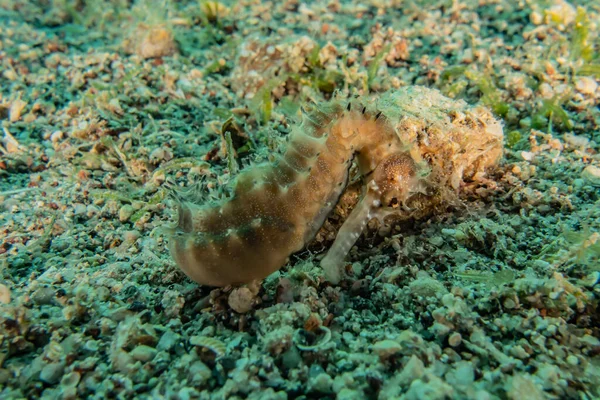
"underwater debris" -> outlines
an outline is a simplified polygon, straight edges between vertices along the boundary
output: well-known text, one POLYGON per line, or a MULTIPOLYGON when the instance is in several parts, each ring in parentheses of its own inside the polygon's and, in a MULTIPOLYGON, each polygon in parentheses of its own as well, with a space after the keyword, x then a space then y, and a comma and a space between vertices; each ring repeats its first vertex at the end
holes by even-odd
POLYGON ((330 251, 321 264, 329 281, 336 283, 341 279, 344 258, 368 222, 374 218, 382 220, 388 215, 403 214, 419 217, 430 213, 436 205, 452 199, 464 180, 475 182, 484 179, 486 169, 495 165, 501 158, 504 138, 501 125, 488 110, 445 98, 438 91, 421 87, 408 87, 381 96, 376 106, 369 99, 334 100, 305 115, 302 124, 293 128, 287 151, 272 165, 260 164, 237 175, 233 197, 222 203, 195 204, 188 202, 178 202, 179 222, 169 231, 171 253, 179 266, 190 278, 202 284, 213 286, 239 284, 263 278, 283 266, 290 254, 300 250, 315 236, 346 186, 352 159, 356 156, 358 167, 366 182, 366 193, 342 227, 330 251))
POLYGON ((294 332, 293 339, 293 343, 300 351, 313 352, 320 350, 331 341, 331 331, 326 326, 320 326, 313 331, 311 331, 304 329, 298 329, 294 332))
POLYGON ((194 336, 190 338, 190 344, 194 346, 198 347, 203 351, 209 351, 213 353, 218 359, 226 354, 226 345, 221 341, 215 338, 204 336, 194 336))

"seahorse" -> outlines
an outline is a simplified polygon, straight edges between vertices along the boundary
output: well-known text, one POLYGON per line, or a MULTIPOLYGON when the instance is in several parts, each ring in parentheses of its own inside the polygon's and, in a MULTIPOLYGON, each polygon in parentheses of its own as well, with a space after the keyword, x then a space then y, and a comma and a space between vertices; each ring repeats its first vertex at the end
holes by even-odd
POLYGON ((348 183, 350 167, 355 162, 365 184, 362 198, 341 227, 331 248, 321 262, 326 278, 334 284, 343 278, 344 258, 370 219, 384 217, 395 213, 424 211, 409 208, 426 208, 445 199, 445 193, 459 192, 462 182, 484 180, 488 168, 496 165, 502 156, 503 142, 502 126, 487 109, 447 98, 435 89, 413 86, 382 94, 377 98, 334 99, 305 113, 301 122, 293 127, 285 150, 274 162, 251 166, 237 176, 230 198, 218 203, 198 204, 182 201, 178 203, 178 222, 170 231, 170 251, 177 264, 191 279, 203 285, 216 286, 237 285, 264 278, 285 265, 290 255, 303 249, 314 237, 336 204, 348 183))

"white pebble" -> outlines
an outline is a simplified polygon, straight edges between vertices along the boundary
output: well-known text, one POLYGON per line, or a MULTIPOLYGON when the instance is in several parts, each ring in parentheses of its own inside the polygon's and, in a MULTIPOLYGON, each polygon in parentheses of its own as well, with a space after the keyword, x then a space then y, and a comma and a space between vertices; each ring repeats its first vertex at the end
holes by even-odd
POLYGON ((580 93, 589 95, 595 93, 598 87, 598 85, 594 78, 588 77, 578 77, 575 83, 575 87, 580 93))
POLYGON ((594 186, 600 186, 600 168, 593 165, 588 165, 582 172, 581 176, 584 179, 594 186))

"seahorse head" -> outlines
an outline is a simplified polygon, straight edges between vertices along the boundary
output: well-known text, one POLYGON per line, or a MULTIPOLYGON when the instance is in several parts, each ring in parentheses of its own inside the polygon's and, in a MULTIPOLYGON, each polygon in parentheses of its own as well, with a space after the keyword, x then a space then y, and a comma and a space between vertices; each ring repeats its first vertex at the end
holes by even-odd
POLYGON ((381 201, 383 205, 388 205, 395 200, 400 203, 407 199, 414 191, 419 182, 418 167, 408 152, 390 155, 378 165, 373 174, 373 179, 381 195, 381 201))

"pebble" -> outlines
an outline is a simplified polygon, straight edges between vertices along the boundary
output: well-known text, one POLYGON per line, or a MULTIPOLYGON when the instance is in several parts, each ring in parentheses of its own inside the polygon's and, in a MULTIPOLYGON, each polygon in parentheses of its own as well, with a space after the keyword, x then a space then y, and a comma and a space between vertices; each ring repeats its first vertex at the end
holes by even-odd
POLYGON ((255 297, 251 290, 245 287, 241 287, 233 290, 229 296, 228 301, 229 306, 235 311, 242 314, 249 312, 253 307, 255 297))
POLYGON ((287 351, 283 353, 280 357, 282 365, 284 369, 289 370, 294 368, 302 362, 302 358, 299 351, 295 346, 291 346, 287 351))
POLYGON ((52 363, 43 367, 40 373, 40 380, 46 383, 50 384, 54 384, 58 383, 63 374, 64 368, 64 364, 60 363, 52 363))
POLYGON ((535 25, 539 25, 543 23, 543 16, 538 12, 535 11, 530 14, 530 22, 535 25))
POLYGON ((157 345, 157 349, 160 351, 170 351, 177 344, 180 339, 180 335, 176 333, 169 329, 169 330, 165 331, 161 337, 157 345))
POLYGON ((451 372, 453 372, 454 383, 461 385, 467 386, 472 385, 475 378, 475 372, 471 363, 466 361, 462 361, 457 363, 455 369, 451 372))
POLYGON ((364 398, 364 393, 359 392, 359 391, 347 388, 343 388, 337 395, 336 398, 339 400, 363 400, 364 398))
POLYGON ((520 154, 523 159, 527 161, 531 161, 534 159, 535 155, 534 153, 527 151, 521 151, 521 153, 520 154))
POLYGON ((188 372, 190 380, 194 383, 195 386, 201 386, 207 382, 212 376, 212 372, 210 368, 205 365, 202 361, 198 360, 192 363, 189 367, 188 372))
POLYGON ((583 136, 580 136, 572 134, 565 134, 564 137, 564 141, 574 148, 579 148, 584 149, 588 147, 590 143, 589 139, 583 136))
POLYGON ((55 131, 51 134, 50 139, 52 143, 56 143, 64 138, 64 134, 62 131, 58 130, 56 131, 55 131))
POLYGON ((120 208, 119 213, 119 218, 120 222, 124 222, 128 221, 133 214, 134 212, 134 208, 130 205, 125 205, 120 208))
POLYGON ((595 186, 600 186, 600 168, 593 165, 588 165, 582 172, 581 174, 582 178, 589 182, 591 184, 595 186))
POLYGON ((462 342, 462 337, 460 333, 456 332, 455 332, 451 334, 448 339, 448 342, 451 347, 455 347, 459 346, 462 342))
POLYGON ((327 394, 332 392, 333 380, 329 374, 323 372, 319 374, 315 377, 310 379, 308 384, 310 389, 319 393, 327 394))
POLYGON ((157 350, 149 346, 145 345, 139 345, 130 352, 130 356, 134 359, 138 361, 147 362, 151 361, 156 356, 157 350))
POLYGON ((442 283, 432 278, 428 275, 424 273, 420 273, 414 281, 409 284, 409 290, 413 296, 430 297, 434 297, 439 294, 443 294, 447 293, 447 290, 442 283))
POLYGON ((51 287, 42 287, 32 292, 31 298, 33 302, 39 305, 46 305, 51 304, 55 296, 56 290, 51 287))
POLYGON ((580 77, 576 80, 575 84, 575 88, 581 93, 590 95, 595 93, 598 87, 598 85, 594 78, 588 77, 580 77))
POLYGON ((125 231, 123 234, 123 241, 128 244, 133 244, 141 235, 140 231, 134 230, 128 230, 130 231, 125 231))
POLYGON ((85 205, 80 203, 76 203, 73 207, 73 211, 74 215, 82 215, 86 213, 87 209, 85 205))
POLYGON ((512 309, 516 308, 517 305, 515 301, 511 298, 506 298, 503 303, 504 307, 508 309, 512 309))
POLYGON ((423 362, 415 355, 413 355, 402 370, 402 371, 398 376, 398 384, 407 385, 416 380, 422 377, 425 373, 425 367, 423 362))
POLYGON ((79 383, 81 378, 81 376, 78 372, 74 371, 63 376, 60 383, 63 387, 72 388, 76 387, 79 383))
POLYGON ((378 342, 373 345, 373 352, 377 354, 382 361, 384 361, 388 359, 401 351, 402 347, 398 342, 391 340, 383 340, 378 342))

